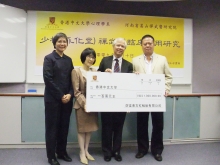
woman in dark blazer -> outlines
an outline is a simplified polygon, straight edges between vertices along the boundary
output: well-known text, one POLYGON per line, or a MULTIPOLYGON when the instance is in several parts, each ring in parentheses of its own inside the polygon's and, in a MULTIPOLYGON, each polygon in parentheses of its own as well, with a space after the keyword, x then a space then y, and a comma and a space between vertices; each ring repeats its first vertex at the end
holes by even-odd
POLYGON ((70 117, 72 110, 73 101, 72 100, 73 94, 73 90, 71 80, 71 72, 74 68, 71 58, 64 54, 64 52, 68 45, 68 40, 67 36, 63 33, 59 33, 54 36, 52 40, 55 50, 51 53, 45 56, 44 60, 43 69, 43 76, 45 84, 44 103, 45 101, 45 115, 46 137, 46 146, 48 161, 51 165, 60 165, 56 158, 55 153, 57 154, 57 158, 62 159, 65 161, 71 162, 72 160, 68 155, 66 150, 67 140, 69 125, 70 117))

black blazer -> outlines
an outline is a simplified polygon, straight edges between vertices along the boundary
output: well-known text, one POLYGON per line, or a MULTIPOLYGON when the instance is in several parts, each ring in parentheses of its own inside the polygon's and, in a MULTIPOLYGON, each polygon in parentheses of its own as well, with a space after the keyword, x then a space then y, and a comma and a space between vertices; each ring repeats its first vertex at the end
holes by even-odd
MULTIPOLYGON (((109 57, 104 57, 101 62, 99 66, 98 71, 105 72, 106 69, 109 68, 111 69, 112 68, 113 56, 107 56, 109 57)), ((131 63, 126 60, 122 58, 121 72, 124 73, 133 73, 133 67, 132 63, 131 63)))
POLYGON ((71 94, 69 95, 73 96, 73 89, 71 81, 71 73, 74 68, 73 66, 72 59, 64 54, 63 57, 61 57, 55 52, 57 51, 54 51, 50 54, 45 56, 44 60, 43 69, 43 76, 45 84, 45 88, 44 99, 47 102, 61 101, 62 97, 66 94, 71 94))

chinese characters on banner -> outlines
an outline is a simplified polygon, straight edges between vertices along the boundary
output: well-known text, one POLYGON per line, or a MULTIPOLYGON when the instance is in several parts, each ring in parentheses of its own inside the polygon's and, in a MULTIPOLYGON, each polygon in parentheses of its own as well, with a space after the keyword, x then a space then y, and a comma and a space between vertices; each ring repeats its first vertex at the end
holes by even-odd
POLYGON ((141 37, 146 34, 150 34, 154 36, 155 40, 155 52, 163 55, 167 58, 170 68, 175 68, 179 69, 184 68, 184 19, 180 18, 151 17, 145 16, 124 15, 108 14, 84 13, 64 12, 47 12, 39 11, 37 13, 36 34, 36 67, 42 68, 44 56, 53 51, 52 38, 57 32, 62 32, 68 35, 68 47, 65 53, 73 59, 74 66, 81 66, 80 55, 83 50, 88 47, 95 49, 97 57, 95 66, 98 66, 102 58, 108 56, 112 55, 112 43, 115 38, 121 37, 125 39, 128 45, 124 54, 124 58, 129 61, 134 57, 142 54, 142 50, 140 44, 141 37))

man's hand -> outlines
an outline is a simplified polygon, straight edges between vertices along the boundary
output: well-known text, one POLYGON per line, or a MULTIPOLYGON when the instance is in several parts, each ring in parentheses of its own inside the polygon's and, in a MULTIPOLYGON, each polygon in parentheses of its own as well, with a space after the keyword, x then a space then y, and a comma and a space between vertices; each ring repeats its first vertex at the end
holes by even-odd
POLYGON ((167 97, 169 94, 169 92, 167 91, 165 91, 165 95, 163 96, 167 97))

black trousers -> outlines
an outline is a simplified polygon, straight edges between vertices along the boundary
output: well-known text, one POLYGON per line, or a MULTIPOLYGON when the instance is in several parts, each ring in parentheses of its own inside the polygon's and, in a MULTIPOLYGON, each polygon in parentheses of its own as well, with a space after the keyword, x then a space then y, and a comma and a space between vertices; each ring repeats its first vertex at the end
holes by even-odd
POLYGON ((102 149, 104 156, 113 156, 111 155, 117 152, 120 153, 121 146, 122 140, 122 135, 123 127, 126 115, 126 112, 103 112, 101 113, 102 129, 102 149))
MULTIPOLYGON (((153 126, 152 130, 151 141, 151 152, 153 155, 158 154, 162 154, 163 148, 164 150, 163 139, 163 131, 164 123, 163 112, 151 112, 152 122, 152 126, 153 126)), ((137 115, 137 133, 138 151, 140 152, 147 153, 149 148, 148 126, 149 113, 150 112, 138 112, 137 115)))
POLYGON ((70 117, 72 110, 73 102, 71 101, 66 104, 64 104, 60 101, 58 102, 45 102, 45 119, 46 135, 45 133, 46 139, 46 145, 47 155, 48 159, 54 159, 55 157, 55 152, 60 155, 65 154, 66 152, 67 139, 69 127, 70 117))

